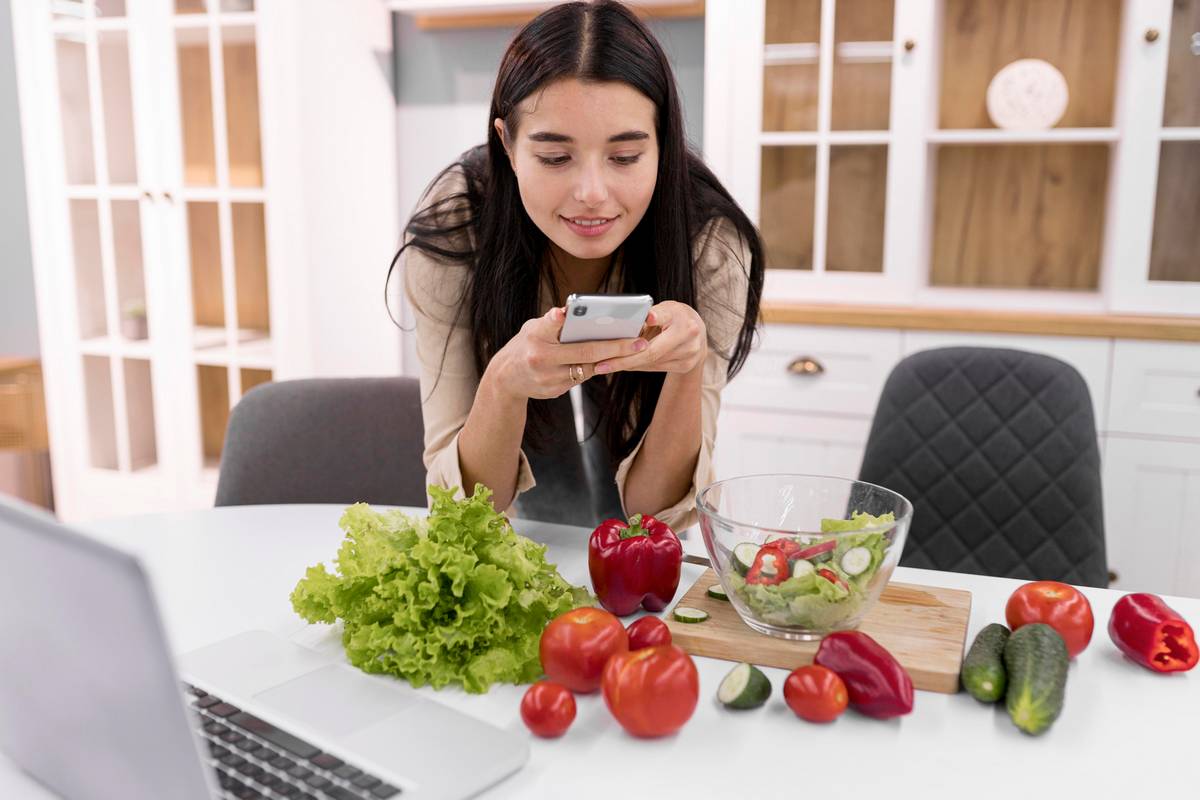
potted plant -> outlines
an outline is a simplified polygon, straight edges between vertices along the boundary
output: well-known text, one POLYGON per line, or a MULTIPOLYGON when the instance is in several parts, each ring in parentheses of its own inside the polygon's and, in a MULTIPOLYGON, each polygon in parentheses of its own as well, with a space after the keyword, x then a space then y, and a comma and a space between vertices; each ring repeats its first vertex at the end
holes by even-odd
POLYGON ((146 309, 144 301, 140 299, 136 299, 127 302, 122 306, 121 323, 121 332, 124 337, 131 340, 143 340, 148 338, 148 327, 146 309))

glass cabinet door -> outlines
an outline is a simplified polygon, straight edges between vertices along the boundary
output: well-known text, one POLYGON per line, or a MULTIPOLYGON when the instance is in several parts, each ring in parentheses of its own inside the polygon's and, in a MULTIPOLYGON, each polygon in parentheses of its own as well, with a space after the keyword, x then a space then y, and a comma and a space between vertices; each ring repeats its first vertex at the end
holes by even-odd
POLYGON ((764 7, 759 223, 766 246, 767 268, 811 272, 882 273, 884 266, 884 237, 890 128, 894 1, 888 0, 767 0, 764 7))
POLYGON ((230 407, 251 387, 269 379, 273 368, 268 286, 265 199, 258 78, 257 22, 253 0, 175 0, 170 25, 176 59, 181 196, 186 239, 193 373, 197 388, 196 428, 202 465, 214 470, 219 462, 230 407))
POLYGON ((1161 133, 1159 137, 1159 158, 1153 234, 1148 277, 1152 281, 1200 284, 1200 179, 1200 0, 1174 0, 1170 32, 1167 42, 1167 75, 1161 133))
POLYGON ((156 466, 158 460, 153 395, 152 347, 156 333, 149 323, 146 270, 158 266, 145 260, 144 176, 140 174, 136 91, 130 45, 138 30, 126 13, 125 0, 82 0, 47 4, 56 86, 52 95, 61 129, 64 203, 69 241, 65 277, 74 290, 73 304, 83 399, 83 428, 88 431, 85 462, 95 469, 131 472, 156 466))

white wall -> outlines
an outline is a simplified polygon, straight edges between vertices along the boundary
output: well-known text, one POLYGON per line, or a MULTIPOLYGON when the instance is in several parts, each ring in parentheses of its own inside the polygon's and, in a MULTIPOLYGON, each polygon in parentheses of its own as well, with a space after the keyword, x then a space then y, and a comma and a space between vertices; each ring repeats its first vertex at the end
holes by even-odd
POLYGON ((26 201, 24 167, 16 82, 11 9, 11 0, 0 0, 0 355, 30 356, 39 354, 37 319, 35 305, 33 273, 26 201))
MULTIPOLYGON (((398 200, 402 216, 407 220, 425 187, 436 174, 465 150, 484 142, 488 124, 487 113, 497 67, 516 27, 431 31, 418 31, 411 16, 394 14, 397 91, 398 200)), ((702 140, 704 19, 654 20, 650 26, 670 56, 682 97, 688 137, 698 151, 702 140)), ((405 336, 404 372, 417 375, 418 367, 410 336, 405 336)), ((392 285, 393 308, 397 305, 397 279, 392 285)), ((402 324, 411 329, 411 320, 405 317, 402 324)))

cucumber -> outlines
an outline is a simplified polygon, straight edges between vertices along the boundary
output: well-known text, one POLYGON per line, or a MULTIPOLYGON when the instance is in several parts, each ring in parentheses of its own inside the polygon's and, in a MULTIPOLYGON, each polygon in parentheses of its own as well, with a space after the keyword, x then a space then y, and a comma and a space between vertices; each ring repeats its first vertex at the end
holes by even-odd
POLYGON ((736 545, 733 550, 733 564, 735 569, 739 574, 744 576, 752 567, 759 548, 757 544, 750 542, 743 542, 736 545))
POLYGON ((707 596, 720 600, 728 601, 728 597, 723 587, 718 584, 713 585, 708 587, 706 591, 707 596))
POLYGON ((794 537, 783 533, 774 533, 767 536, 764 541, 764 544, 770 544, 777 541, 786 540, 793 540, 794 537))
POLYGON ((815 568, 811 562, 803 559, 799 559, 794 562, 792 569, 792 577, 797 578, 802 578, 814 572, 815 568))
POLYGON ((853 547, 846 551, 842 557, 841 562, 842 569, 848 576, 858 576, 867 570, 871 563, 872 557, 871 551, 864 547, 853 547))
POLYGON ((769 679, 757 667, 744 662, 736 665, 721 682, 718 691, 718 699, 725 707, 733 709, 747 709, 758 708, 765 704, 772 691, 769 679))
POLYGON ((986 703, 995 703, 1004 697, 1007 684, 1007 675, 1004 663, 1004 650, 1010 635, 1009 629, 1001 624, 993 623, 984 627, 976 637, 962 665, 961 676, 962 685, 973 698, 986 703))
POLYGON ((1061 636, 1050 626, 1040 623, 1032 623, 1019 628, 1011 634, 1004 649, 1004 660, 1007 673, 1006 707, 1012 721, 1022 732, 1037 736, 1047 730, 1062 711, 1069 660, 1067 648, 1061 636))
POLYGON ((708 613, 700 609, 689 607, 677 606, 673 612, 673 617, 676 621, 684 623, 698 623, 706 621, 709 617, 708 613))

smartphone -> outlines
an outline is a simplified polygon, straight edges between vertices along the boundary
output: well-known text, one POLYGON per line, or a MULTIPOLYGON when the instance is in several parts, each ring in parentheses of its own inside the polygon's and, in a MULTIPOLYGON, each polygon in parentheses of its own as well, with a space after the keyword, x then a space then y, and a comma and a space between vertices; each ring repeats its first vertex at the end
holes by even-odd
POLYGON ((560 335, 560 343, 636 338, 641 331, 653 303, 651 296, 646 294, 571 294, 567 299, 565 320, 560 335))

